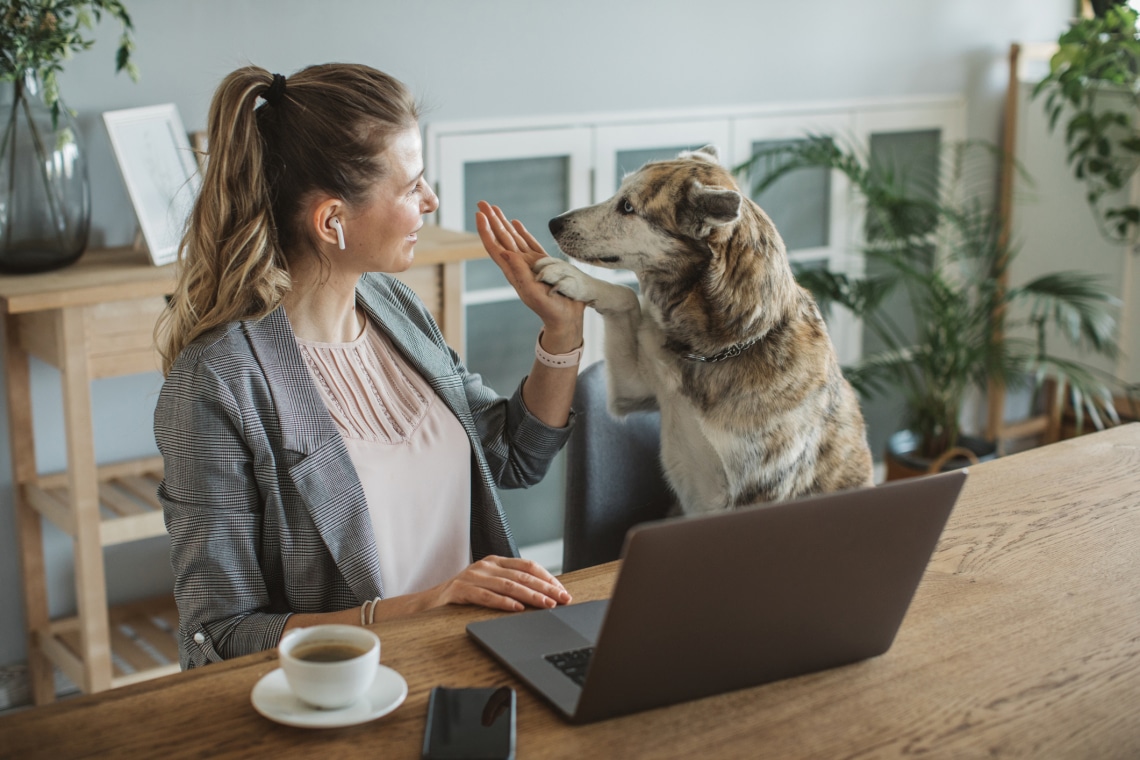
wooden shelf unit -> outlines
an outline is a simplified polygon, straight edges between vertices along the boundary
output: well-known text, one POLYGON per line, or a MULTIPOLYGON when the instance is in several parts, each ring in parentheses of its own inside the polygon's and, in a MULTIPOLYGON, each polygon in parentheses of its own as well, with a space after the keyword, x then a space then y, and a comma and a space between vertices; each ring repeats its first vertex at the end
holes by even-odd
MULTIPOLYGON (((59 668, 85 692, 95 692, 178 671, 177 618, 172 596, 108 609, 103 557, 104 547, 164 535, 165 527, 156 491, 162 476, 161 456, 103 465, 96 462, 90 388, 92 380, 159 370, 160 366, 153 344, 153 326, 175 284, 175 266, 154 267, 143 251, 121 248, 89 251, 74 265, 54 272, 32 275, 0 276, 0 308, 6 337, 4 358, 15 498, 16 537, 20 552, 31 689, 36 705, 54 701, 53 665, 59 668), (36 464, 29 361, 33 356, 60 371, 67 471, 41 475, 36 464), (63 619, 50 620, 42 526, 44 517, 73 538, 77 615, 63 619)), ((420 230, 414 267, 399 275, 430 308, 449 344, 462 354, 464 340, 463 261, 486 256, 476 235, 426 226, 420 230)))
MULTIPOLYGON (((112 607, 107 612, 111 654, 111 670, 110 689, 180 671, 177 638, 178 617, 173 597, 159 597, 153 599, 112 607)), ((49 657, 73 682, 80 683, 84 679, 86 670, 80 631, 80 618, 74 616, 51 621, 46 634, 38 638, 39 645, 49 657)))

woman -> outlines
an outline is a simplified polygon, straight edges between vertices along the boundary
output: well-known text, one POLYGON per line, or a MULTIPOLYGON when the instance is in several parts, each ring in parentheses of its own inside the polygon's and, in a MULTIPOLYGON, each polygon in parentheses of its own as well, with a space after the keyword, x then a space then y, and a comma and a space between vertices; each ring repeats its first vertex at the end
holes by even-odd
POLYGON ((405 271, 413 261, 417 230, 439 201, 425 181, 416 105, 402 84, 382 73, 359 65, 333 64, 308 67, 287 79, 252 66, 233 72, 219 85, 208 116, 209 165, 182 244, 178 287, 156 332, 167 375, 155 414, 155 433, 166 471, 159 493, 172 546, 182 668, 271 648, 289 628, 320 623, 362 623, 449 603, 474 604, 506 610, 553 606, 571 601, 563 586, 538 564, 518 558, 495 487, 524 487, 539 481, 568 434, 582 331, 582 305, 551 293, 530 274, 543 249, 519 222, 509 223, 498 208, 481 203, 476 222, 483 244, 527 305, 543 320, 533 369, 510 398, 499 397, 465 369, 422 304, 401 282, 381 274, 405 271))

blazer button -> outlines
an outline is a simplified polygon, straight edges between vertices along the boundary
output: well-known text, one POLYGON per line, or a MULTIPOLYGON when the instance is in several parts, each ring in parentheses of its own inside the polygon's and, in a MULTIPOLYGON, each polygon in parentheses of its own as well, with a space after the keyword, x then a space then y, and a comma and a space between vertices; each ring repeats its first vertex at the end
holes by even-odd
POLYGON ((206 639, 205 635, 201 632, 197 632, 193 637, 195 642, 200 645, 205 643, 206 639))

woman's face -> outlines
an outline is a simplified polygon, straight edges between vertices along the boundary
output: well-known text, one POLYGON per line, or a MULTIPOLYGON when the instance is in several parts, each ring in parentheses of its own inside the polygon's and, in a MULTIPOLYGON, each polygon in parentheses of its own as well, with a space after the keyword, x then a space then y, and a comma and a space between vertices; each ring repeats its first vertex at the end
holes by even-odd
POLYGON ((434 211, 438 206, 438 198, 425 180, 421 137, 418 127, 412 127, 393 136, 383 156, 386 173, 374 186, 370 198, 347 211, 342 218, 347 253, 359 264, 361 271, 394 273, 405 271, 413 262, 417 232, 423 224, 423 215, 434 211))

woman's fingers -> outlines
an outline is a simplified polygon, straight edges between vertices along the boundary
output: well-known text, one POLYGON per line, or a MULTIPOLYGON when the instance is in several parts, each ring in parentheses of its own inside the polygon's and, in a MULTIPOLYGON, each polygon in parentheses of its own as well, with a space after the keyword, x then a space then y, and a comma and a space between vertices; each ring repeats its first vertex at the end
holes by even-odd
MULTIPOLYGON (((497 207, 492 206, 484 201, 478 201, 477 226, 479 228, 478 218, 481 213, 486 221, 486 228, 489 232, 495 247, 508 251, 519 252, 519 246, 514 231, 507 222, 501 210, 497 207)), ((484 238, 484 244, 490 252, 491 247, 487 245, 488 240, 484 238)))
POLYGON ((504 566, 505 574, 499 576, 514 586, 507 586, 512 589, 518 587, 552 600, 558 604, 568 604, 570 600, 570 593, 542 566, 527 559, 514 559, 514 563, 529 563, 520 567, 504 566))
POLYGON ((522 252, 522 248, 521 244, 525 245, 499 207, 495 206, 491 206, 491 210, 493 222, 493 226, 500 243, 508 250, 516 252, 522 252))
POLYGON ((541 245, 519 220, 508 220, 501 208, 490 204, 484 201, 479 201, 477 205, 479 210, 487 217, 489 227, 495 235, 497 241, 506 250, 522 254, 530 265, 547 255, 541 245))
POLYGON ((514 220, 512 224, 527 246, 532 250, 541 254, 540 258, 546 257, 547 255, 544 249, 538 241, 520 221, 514 220))
POLYGON ((571 602, 571 596, 551 574, 532 561, 515 558, 488 557, 471 565, 451 581, 450 590, 444 601, 449 602, 476 604, 496 609, 521 610, 526 605, 539 608, 549 608, 571 602))
POLYGON ((540 588, 554 597, 564 595, 569 602, 569 595, 561 583, 548 571, 535 561, 522 558, 490 556, 487 560, 500 562, 503 567, 507 568, 524 577, 530 582, 538 583, 540 588))
POLYGON ((533 561, 516 558, 504 558, 491 556, 475 564, 476 571, 483 574, 487 579, 487 587, 497 592, 533 606, 554 606, 558 603, 567 603, 570 599, 569 595, 558 581, 543 568, 533 561))
POLYGON ((476 213, 476 228, 485 249, 494 259, 502 254, 503 249, 496 236, 492 228, 490 219, 484 212, 480 211, 476 213))
POLYGON ((516 228, 516 225, 522 226, 518 220, 509 221, 499 206, 490 206, 499 224, 498 228, 509 241, 509 245, 505 242, 508 248, 522 252, 528 252, 529 247, 526 241, 516 228))

